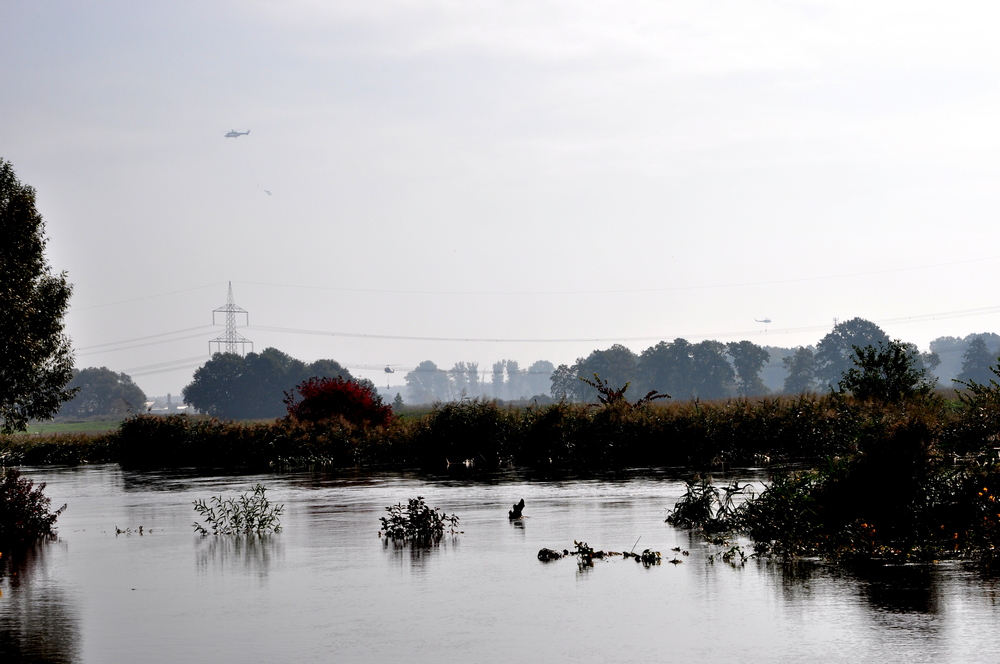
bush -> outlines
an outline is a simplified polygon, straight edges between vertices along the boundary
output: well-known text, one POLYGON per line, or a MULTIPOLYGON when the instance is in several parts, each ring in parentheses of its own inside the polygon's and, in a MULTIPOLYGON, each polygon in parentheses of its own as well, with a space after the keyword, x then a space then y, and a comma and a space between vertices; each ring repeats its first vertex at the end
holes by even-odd
POLYGON ((34 488, 33 481, 22 477, 16 468, 0 469, 2 476, 0 480, 0 546, 4 547, 29 543, 39 539, 53 538, 55 535, 54 524, 58 516, 65 509, 66 504, 54 512, 49 511, 50 499, 43 494, 45 482, 34 488))
POLYGON ((383 404, 382 399, 370 385, 363 385, 339 376, 335 378, 312 378, 298 385, 295 389, 301 397, 298 401, 293 393, 286 393, 285 401, 289 416, 300 421, 317 422, 339 416, 356 426, 373 425, 388 425, 393 416, 392 407, 383 404))
POLYGON ((386 541, 390 539, 398 543, 410 542, 415 544, 426 545, 439 541, 443 537, 446 527, 452 535, 457 533, 458 516, 441 513, 437 508, 431 509, 425 503, 423 497, 419 496, 414 499, 409 499, 406 508, 401 504, 386 507, 389 516, 380 518, 382 526, 380 533, 385 535, 386 541))
MULTIPOLYGON (((246 492, 236 499, 230 498, 225 500, 220 496, 210 498, 207 504, 205 500, 194 501, 194 509, 204 520, 211 529, 211 535, 261 534, 268 532, 281 532, 279 517, 285 507, 281 505, 272 505, 265 495, 266 488, 258 483, 250 492, 246 492)), ((208 536, 209 530, 203 525, 195 522, 194 527, 197 533, 208 536)))

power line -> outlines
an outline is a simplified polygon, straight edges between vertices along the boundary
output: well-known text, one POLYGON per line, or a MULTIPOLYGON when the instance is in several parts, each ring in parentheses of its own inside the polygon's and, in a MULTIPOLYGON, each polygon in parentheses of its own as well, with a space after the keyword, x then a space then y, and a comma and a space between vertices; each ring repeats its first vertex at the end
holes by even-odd
POLYGON ((445 291, 402 289, 382 289, 339 287, 244 281, 236 281, 243 284, 284 288, 382 294, 429 295, 480 296, 529 296, 617 294, 683 291, 787 284, 848 278, 954 266, 980 262, 999 260, 1000 256, 989 257, 915 266, 908 266, 849 273, 744 282, 655 287, 650 288, 532 291, 445 291))
POLYGON ((79 353, 76 356, 88 356, 104 354, 125 350, 129 350, 137 348, 145 347, 178 341, 197 338, 205 338, 206 334, 203 333, 174 338, 129 345, 116 348, 110 348, 106 350, 101 350, 79 353))
POLYGON ((185 370, 201 366, 202 362, 190 364, 151 370, 135 372, 134 373, 126 372, 131 376, 141 376, 185 370))
POLYGON ((124 300, 81 307, 70 306, 70 311, 73 312, 81 311, 141 301, 199 290, 217 286, 225 282, 214 282, 216 283, 207 284, 190 288, 138 297, 124 300))
POLYGON ((85 351, 103 347, 129 343, 178 334, 200 330, 211 329, 213 325, 204 325, 167 332, 124 340, 99 344, 83 347, 76 348, 75 351, 85 351))
POLYGON ((168 361, 126 369, 125 372, 129 374, 171 367, 171 365, 189 364, 196 361, 200 364, 207 361, 206 355, 199 355, 186 358, 168 361))

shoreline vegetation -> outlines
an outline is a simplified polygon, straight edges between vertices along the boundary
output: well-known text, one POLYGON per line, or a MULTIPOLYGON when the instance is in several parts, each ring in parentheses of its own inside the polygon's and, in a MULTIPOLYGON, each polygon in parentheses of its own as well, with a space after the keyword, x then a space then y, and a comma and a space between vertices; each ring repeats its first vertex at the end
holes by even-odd
POLYGON ((897 404, 872 404, 841 393, 784 397, 737 398, 705 402, 632 404, 624 400, 603 405, 559 403, 540 406, 504 406, 490 399, 435 405, 429 412, 415 416, 398 416, 381 425, 355 424, 338 415, 316 421, 287 417, 269 421, 234 422, 192 415, 136 415, 122 421, 115 431, 93 434, 81 432, 0 435, 0 465, 118 463, 129 469, 195 468, 242 468, 250 470, 320 466, 333 468, 378 467, 441 469, 457 464, 484 470, 502 467, 554 468, 572 470, 608 470, 635 467, 687 467, 693 471, 724 467, 758 467, 789 463, 813 464, 858 453, 889 439, 894 430, 919 423, 928 455, 951 464, 994 462, 1000 447, 1000 399, 950 400, 936 392, 916 401, 897 404))
POLYGON ((599 404, 557 404, 519 407, 483 400, 437 404, 427 415, 391 415, 367 388, 344 381, 326 381, 301 390, 302 402, 289 397, 289 415, 276 420, 241 423, 187 415, 137 415, 124 420, 116 431, 102 435, 7 436, 0 438, 0 465, 115 463, 126 469, 147 470, 174 468, 282 470, 310 467, 443 470, 451 466, 479 474, 506 467, 582 472, 668 467, 707 472, 728 467, 772 467, 772 479, 760 495, 746 495, 746 486, 717 487, 707 478, 690 481, 687 494, 670 513, 673 525, 696 529, 718 542, 748 537, 756 555, 819 555, 843 558, 929 560, 951 557, 996 562, 1000 539, 1000 383, 966 383, 955 400, 933 390, 908 359, 905 347, 894 342, 875 351, 857 350, 856 369, 845 374, 838 391, 792 397, 733 398, 716 402, 657 403, 654 392, 634 403, 625 400, 625 388, 613 389, 595 376, 601 397, 599 404), (809 471, 788 471, 789 464, 815 467, 809 471))

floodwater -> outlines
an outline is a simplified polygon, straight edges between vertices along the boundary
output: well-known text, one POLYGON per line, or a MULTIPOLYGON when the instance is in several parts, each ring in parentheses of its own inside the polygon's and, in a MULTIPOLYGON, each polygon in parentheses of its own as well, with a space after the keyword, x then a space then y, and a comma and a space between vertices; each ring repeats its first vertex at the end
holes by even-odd
POLYGON ((479 478, 387 474, 348 476, 301 474, 218 476, 125 472, 112 465, 74 468, 22 468, 23 475, 45 483, 54 506, 69 503, 57 523, 60 537, 9 567, 0 585, 0 661, 133 662, 568 662, 680 662, 729 660, 742 662, 992 662, 1000 660, 1000 584, 959 563, 881 567, 858 571, 806 561, 792 565, 756 560, 734 566, 708 556, 721 550, 663 521, 684 487, 677 476, 645 472, 622 478, 555 480, 510 474, 479 478), (259 482, 267 485, 269 498, 285 505, 281 533, 259 538, 202 537, 194 534, 192 501, 216 495, 237 496, 259 482), (377 534, 385 506, 419 495, 448 513, 458 513, 463 533, 429 550, 386 546, 377 534), (620 556, 581 570, 573 557, 543 564, 535 558, 539 548, 572 549, 574 538, 604 550, 661 550, 665 563, 649 568, 620 556), (525 520, 509 523, 506 510, 523 497, 525 520))

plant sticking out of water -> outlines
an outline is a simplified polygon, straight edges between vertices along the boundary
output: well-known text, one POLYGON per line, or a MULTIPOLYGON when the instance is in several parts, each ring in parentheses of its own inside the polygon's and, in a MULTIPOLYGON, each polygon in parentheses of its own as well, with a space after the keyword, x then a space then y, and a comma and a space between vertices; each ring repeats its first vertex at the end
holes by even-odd
POLYGON ((667 517, 666 522, 677 526, 691 528, 700 527, 707 531, 725 531, 731 529, 733 520, 738 516, 742 503, 736 502, 739 497, 754 497, 753 487, 748 483, 743 485, 736 482, 721 488, 714 486, 711 476, 702 477, 696 474, 693 479, 686 481, 686 490, 667 517))
POLYGON ((419 545, 427 545, 439 542, 446 532, 452 535, 461 533, 457 529, 459 516, 444 514, 437 508, 427 506, 422 495, 414 499, 409 499, 406 507, 399 503, 385 508, 389 515, 380 519, 382 526, 379 535, 400 544, 411 543, 419 545))
POLYGON ((285 505, 272 505, 265 495, 266 488, 258 483, 253 489, 236 498, 224 499, 220 496, 210 498, 208 502, 201 500, 194 501, 194 509, 205 522, 205 526, 195 521, 194 528, 200 534, 227 535, 260 534, 270 532, 279 532, 281 528, 279 518, 285 505))

